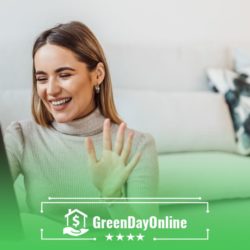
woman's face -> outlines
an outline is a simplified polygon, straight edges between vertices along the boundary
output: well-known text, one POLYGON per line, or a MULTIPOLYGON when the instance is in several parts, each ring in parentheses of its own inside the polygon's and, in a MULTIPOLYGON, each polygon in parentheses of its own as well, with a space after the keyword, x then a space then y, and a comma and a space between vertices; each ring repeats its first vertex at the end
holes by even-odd
POLYGON ((99 83, 97 70, 90 72, 87 68, 86 64, 77 60, 75 54, 68 49, 56 45, 46 44, 37 51, 34 58, 34 62, 37 84, 37 92, 39 96, 49 112, 50 112, 56 121, 62 123, 71 121, 85 116, 95 108, 94 95, 93 90, 95 85, 99 83))

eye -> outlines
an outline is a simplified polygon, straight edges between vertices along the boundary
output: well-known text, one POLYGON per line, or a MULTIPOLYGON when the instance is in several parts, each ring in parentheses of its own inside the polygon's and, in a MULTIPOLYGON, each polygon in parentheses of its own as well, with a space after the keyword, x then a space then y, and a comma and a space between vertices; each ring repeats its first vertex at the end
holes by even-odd
POLYGON ((41 77, 39 78, 37 78, 36 81, 39 82, 43 82, 47 81, 47 78, 41 77))
POLYGON ((70 77, 72 75, 70 74, 66 73, 68 74, 65 73, 64 74, 60 74, 59 76, 64 79, 66 79, 70 77))

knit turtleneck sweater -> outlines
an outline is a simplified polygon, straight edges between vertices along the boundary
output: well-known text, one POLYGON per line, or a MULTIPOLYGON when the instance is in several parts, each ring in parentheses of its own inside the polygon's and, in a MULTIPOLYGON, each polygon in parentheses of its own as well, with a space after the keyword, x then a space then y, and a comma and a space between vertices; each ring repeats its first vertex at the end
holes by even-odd
MULTIPOLYGON (((100 197, 100 193, 92 183, 88 170, 87 153, 84 142, 86 137, 91 136, 95 146, 97 159, 101 157, 103 146, 103 123, 105 118, 97 108, 90 114, 82 118, 65 123, 53 122, 51 128, 46 128, 37 124, 32 120, 16 121, 11 123, 6 130, 4 139, 12 175, 14 180, 21 174, 24 178, 26 201, 31 212, 39 213, 41 201, 48 201, 48 197, 100 197)), ((124 187, 125 197, 154 197, 157 195, 158 179, 158 165, 157 156, 154 139, 149 135, 134 130, 134 136, 131 157, 138 151, 142 152, 141 159, 130 175, 124 187)), ((115 205, 110 207, 90 204, 86 204, 84 209, 95 215, 96 209, 102 209, 102 214, 109 216, 115 209, 115 205)), ((113 146, 115 140, 119 125, 112 123, 111 128, 113 146)), ((47 206, 50 214, 55 214, 64 206, 47 206)), ((142 208, 137 206, 133 208, 140 214, 142 208)), ((126 136, 131 129, 126 129, 126 136)), ((157 209, 152 205, 151 210, 157 209)))

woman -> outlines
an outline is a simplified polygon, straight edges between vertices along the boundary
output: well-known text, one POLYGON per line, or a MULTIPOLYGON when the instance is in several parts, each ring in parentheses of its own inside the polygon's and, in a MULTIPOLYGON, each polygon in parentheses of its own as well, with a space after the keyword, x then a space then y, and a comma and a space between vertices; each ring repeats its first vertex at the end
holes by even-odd
MULTIPOLYGON (((35 213, 40 211, 40 203, 51 197, 103 197, 108 199, 122 197, 156 197, 158 178, 158 165, 154 141, 151 136, 127 128, 126 124, 119 118, 113 100, 111 82, 108 66, 101 46, 91 31, 83 24, 79 22, 71 22, 66 24, 61 24, 51 29, 44 31, 36 40, 33 49, 33 79, 32 112, 34 120, 14 122, 7 128, 5 139, 6 147, 14 180, 19 174, 23 174, 26 191, 26 199, 30 210, 35 213)), ((93 214, 101 210, 111 216, 119 214, 128 215, 132 213, 141 216, 157 211, 157 207, 153 205, 147 210, 132 204, 126 204, 100 205, 86 204, 84 209, 93 214)), ((48 206, 47 213, 56 215, 62 207, 54 206, 48 206)))

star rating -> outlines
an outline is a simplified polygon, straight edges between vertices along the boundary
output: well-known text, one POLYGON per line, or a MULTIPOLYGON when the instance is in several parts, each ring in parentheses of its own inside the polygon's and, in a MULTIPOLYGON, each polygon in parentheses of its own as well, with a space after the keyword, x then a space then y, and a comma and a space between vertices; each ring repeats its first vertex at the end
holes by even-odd
POLYGON ((123 238, 124 236, 120 234, 116 236, 117 238, 117 240, 123 240, 123 238))
POLYGON ((104 237, 106 237, 106 240, 111 240, 111 242, 113 237, 110 233, 104 237))
POLYGON ((127 237, 129 241, 130 240, 134 240, 133 239, 135 236, 130 233, 127 237))
POLYGON ((141 232, 138 236, 137 234, 137 239, 139 240, 143 240, 144 236, 145 235, 141 235, 141 232))
MULTIPOLYGON (((130 234, 126 236, 128 241, 132 241, 136 240, 137 237, 137 241, 143 241, 144 239, 144 235, 141 234, 141 233, 137 235, 132 235, 130 232, 130 234)), ((125 236, 120 233, 117 235, 116 236, 112 235, 110 233, 107 235, 105 235, 107 241, 112 241, 114 236, 117 240, 118 241, 123 241, 125 236)))

